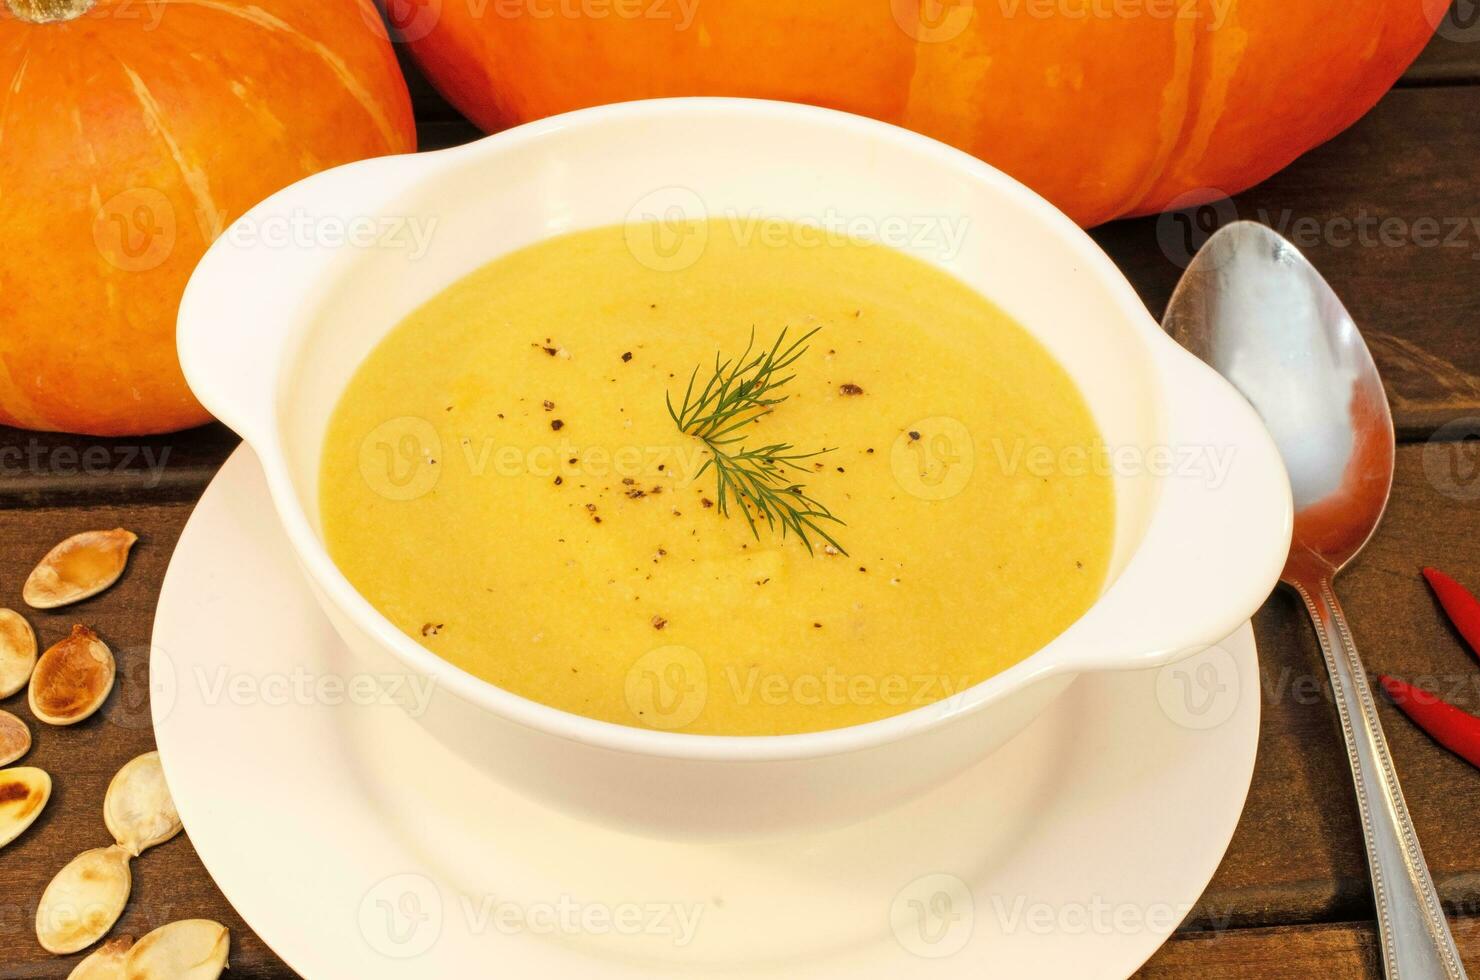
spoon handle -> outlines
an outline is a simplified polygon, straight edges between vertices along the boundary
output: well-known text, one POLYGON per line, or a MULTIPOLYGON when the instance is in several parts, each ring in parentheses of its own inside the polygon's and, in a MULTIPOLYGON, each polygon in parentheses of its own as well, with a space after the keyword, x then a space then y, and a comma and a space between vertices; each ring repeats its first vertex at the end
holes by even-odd
POLYGON ((1346 620, 1328 578, 1322 577, 1309 588, 1300 582, 1291 583, 1308 607, 1320 640, 1339 712, 1355 783, 1367 850, 1386 975, 1391 980, 1465 980, 1466 973, 1460 960, 1410 818, 1377 713, 1375 703, 1346 620))

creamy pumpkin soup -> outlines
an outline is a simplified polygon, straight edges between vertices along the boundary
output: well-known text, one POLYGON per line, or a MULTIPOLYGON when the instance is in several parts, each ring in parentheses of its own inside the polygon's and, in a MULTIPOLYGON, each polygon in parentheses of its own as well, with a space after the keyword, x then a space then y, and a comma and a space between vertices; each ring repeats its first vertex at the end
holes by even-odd
POLYGON ((452 286, 400 323, 366 359, 343 394, 327 434, 321 473, 321 514, 329 551, 354 585, 400 629, 442 657, 500 687, 557 708, 616 723, 691 733, 753 735, 811 732, 875 720, 946 698, 1022 660, 1071 624, 1100 594, 1113 538, 1113 489, 1104 468, 1079 465, 1100 443, 1093 419, 1070 378, 1037 342, 992 303, 944 272, 887 247, 823 235, 806 227, 721 220, 681 227, 625 226, 564 235, 499 259, 452 286))

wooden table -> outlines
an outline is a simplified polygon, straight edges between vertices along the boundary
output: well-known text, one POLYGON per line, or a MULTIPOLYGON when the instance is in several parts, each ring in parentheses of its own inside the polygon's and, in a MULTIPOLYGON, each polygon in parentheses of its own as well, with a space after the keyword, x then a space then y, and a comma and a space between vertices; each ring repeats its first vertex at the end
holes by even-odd
MULTIPOLYGON (((1472 711, 1480 711, 1480 668, 1442 618, 1418 575, 1421 564, 1437 564, 1475 588, 1480 582, 1480 241, 1480 28, 1453 22, 1385 100, 1355 128, 1232 203, 1193 215, 1119 222, 1094 233, 1159 315, 1178 276, 1189 229, 1236 216, 1263 220, 1294 235, 1342 293, 1375 349, 1402 438, 1393 504, 1378 536, 1341 585, 1369 669, 1427 681, 1472 711)), ((77 957, 58 960, 40 950, 32 929, 36 901, 54 872, 79 850, 107 843, 99 808, 108 780, 125 761, 153 745, 147 702, 147 657, 155 599, 174 544, 199 494, 237 441, 227 430, 211 426, 170 437, 108 441, 0 430, 0 605, 20 606, 20 584, 37 559, 59 538, 86 528, 124 526, 142 535, 126 578, 109 593, 71 610, 28 614, 46 646, 79 620, 97 628, 117 653, 120 683, 103 713, 70 730, 34 724, 22 696, 3 705, 32 723, 37 745, 24 761, 54 774, 56 795, 37 825, 0 853, 0 977, 63 977, 77 957)), ((1246 811, 1223 865, 1182 928, 1139 974, 1148 978, 1379 977, 1373 909, 1350 777, 1315 638, 1296 603, 1280 592, 1257 615, 1264 711, 1258 763, 1246 811)), ((1381 712, 1419 833, 1469 970, 1480 976, 1480 773, 1438 748, 1385 703, 1381 712)), ((232 975, 265 979, 294 976, 232 911, 183 835, 134 863, 135 893, 116 930, 137 935, 177 917, 217 918, 233 930, 232 975)), ((419 79, 414 86, 425 147, 452 145, 476 135, 419 79)))

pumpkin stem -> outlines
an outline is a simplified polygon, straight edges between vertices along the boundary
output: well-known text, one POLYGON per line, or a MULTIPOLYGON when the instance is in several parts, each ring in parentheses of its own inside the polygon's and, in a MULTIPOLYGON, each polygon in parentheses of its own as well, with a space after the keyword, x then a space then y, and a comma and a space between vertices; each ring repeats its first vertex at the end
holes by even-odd
POLYGON ((97 0, 4 0, 12 14, 20 19, 34 23, 44 23, 69 21, 82 16, 92 9, 97 0))

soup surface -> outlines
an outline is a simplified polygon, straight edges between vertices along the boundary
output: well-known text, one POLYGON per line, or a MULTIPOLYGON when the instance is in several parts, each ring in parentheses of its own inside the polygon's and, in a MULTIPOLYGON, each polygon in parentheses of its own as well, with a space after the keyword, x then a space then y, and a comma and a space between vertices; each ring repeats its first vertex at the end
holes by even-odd
POLYGON ((794 225, 719 220, 691 226, 617 226, 556 237, 497 260, 447 289, 397 326, 360 366, 333 415, 321 465, 321 517, 329 551, 356 588, 400 629, 445 659, 503 688, 548 705, 615 723, 691 733, 757 735, 810 732, 875 720, 946 698, 1020 661, 1064 630, 1098 598, 1113 542, 1113 486, 1104 468, 1084 464, 1102 448, 1094 422, 1071 379, 1027 331, 964 283, 899 251, 794 225), (815 328, 793 365, 776 375, 769 414, 741 413, 735 443, 711 447, 676 424, 691 376, 700 390, 723 360, 770 347, 786 329, 784 348, 815 328), (745 520, 745 502, 719 494, 712 451, 733 455, 776 444, 804 457, 776 487, 796 485, 838 519, 815 518, 807 540, 745 520))

